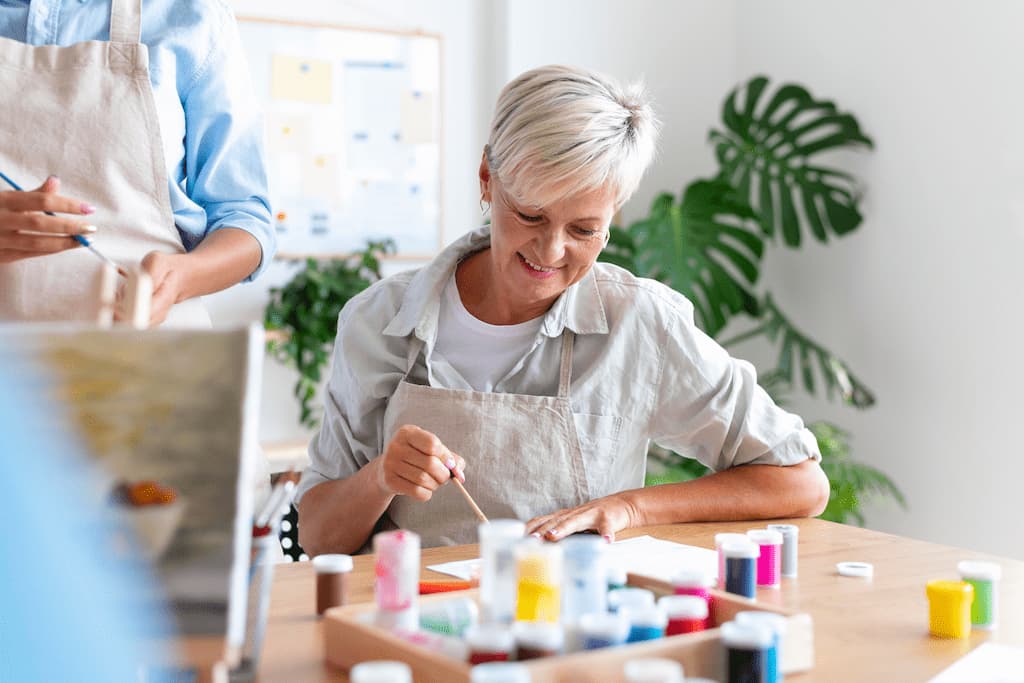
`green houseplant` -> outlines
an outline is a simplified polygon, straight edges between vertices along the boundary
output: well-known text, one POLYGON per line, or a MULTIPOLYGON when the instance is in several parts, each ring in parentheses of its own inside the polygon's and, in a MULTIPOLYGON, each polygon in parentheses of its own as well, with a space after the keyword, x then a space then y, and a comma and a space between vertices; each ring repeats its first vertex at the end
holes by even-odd
POLYGON ((300 422, 304 427, 315 428, 319 423, 317 395, 324 368, 329 360, 336 333, 339 313, 347 301, 381 278, 380 255, 394 253, 396 244, 391 240, 369 241, 365 248, 342 259, 321 261, 310 258, 294 277, 283 287, 270 289, 270 301, 265 311, 264 325, 268 332, 267 351, 284 364, 298 371, 299 377, 292 391, 300 404, 300 422))
MULTIPOLYGON (((821 164, 819 157, 825 153, 873 146, 854 117, 827 101, 817 100, 802 86, 787 83, 769 93, 769 79, 760 75, 731 91, 722 107, 722 129, 709 132, 720 169, 716 177, 691 181, 678 199, 668 192, 657 195, 647 216, 624 228, 614 227, 603 258, 642 276, 656 278, 685 295, 693 304, 697 325, 716 339, 733 319, 748 321, 747 330, 720 342, 725 348, 758 337, 778 349, 774 366, 759 374, 762 385, 781 403, 784 392, 797 387, 815 396, 819 389, 855 408, 864 409, 876 402, 870 390, 852 373, 847 364, 795 326, 766 289, 757 287, 766 246, 799 247, 807 233, 822 242, 854 231, 862 221, 856 180, 850 173, 821 164)), ((821 447, 824 469, 831 480, 832 496, 823 518, 864 523, 861 505, 866 496, 881 495, 905 505, 901 492, 885 474, 850 457, 849 434, 836 426, 821 422, 808 425, 821 447)), ((663 483, 703 476, 707 468, 654 446, 649 455, 654 466, 647 483, 663 483)))

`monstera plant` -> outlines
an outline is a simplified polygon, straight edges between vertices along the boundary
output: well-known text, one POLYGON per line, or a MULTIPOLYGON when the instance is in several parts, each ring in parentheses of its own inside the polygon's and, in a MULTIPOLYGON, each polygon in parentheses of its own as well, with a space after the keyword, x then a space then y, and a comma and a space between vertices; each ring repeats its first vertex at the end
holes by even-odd
MULTIPOLYGON (((758 284, 763 258, 768 247, 799 248, 807 234, 821 242, 853 232, 862 223, 857 182, 852 174, 825 165, 819 158, 826 153, 874 146, 851 114, 840 111, 833 102, 815 99, 802 85, 785 84, 772 91, 767 77, 757 76, 729 93, 722 108, 722 129, 709 132, 720 170, 715 177, 691 181, 679 198, 668 192, 655 197, 648 215, 624 229, 615 226, 603 258, 642 276, 658 279, 686 296, 693 304, 696 323, 716 339, 734 318, 747 322, 747 329, 729 339, 718 339, 725 348, 758 337, 777 350, 774 366, 759 373, 762 385, 782 404, 789 389, 801 388, 814 396, 821 387, 826 395, 861 410, 875 404, 874 396, 841 359, 795 326, 771 294, 758 284)), ((849 434, 833 424, 813 423, 808 426, 817 438, 833 493, 823 518, 863 523, 862 503, 867 496, 880 495, 906 505, 900 491, 885 474, 850 457, 849 434)), ((649 455, 654 464, 648 483, 678 481, 704 475, 705 467, 654 446, 649 455)))

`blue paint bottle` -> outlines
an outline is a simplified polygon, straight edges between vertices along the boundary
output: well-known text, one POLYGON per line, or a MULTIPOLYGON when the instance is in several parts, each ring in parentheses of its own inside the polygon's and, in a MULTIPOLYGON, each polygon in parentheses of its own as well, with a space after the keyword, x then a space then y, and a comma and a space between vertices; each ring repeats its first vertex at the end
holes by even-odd
POLYGON ((767 683, 782 683, 784 678, 781 668, 782 649, 784 645, 788 624, 786 618, 781 615, 769 612, 748 610, 739 612, 734 617, 736 623, 743 625, 753 624, 767 627, 773 634, 772 646, 767 653, 767 683))
POLYGON ((621 611, 628 620, 630 627, 627 642, 635 642, 658 639, 664 637, 667 621, 666 612, 660 607, 653 605, 642 607, 623 607, 621 611))
POLYGON ((726 683, 769 683, 768 674, 768 652, 772 647, 774 635, 770 629, 760 624, 741 624, 734 621, 721 624, 721 637, 725 650, 726 683))
POLYGON ((756 562, 760 552, 758 547, 754 542, 737 540, 727 542, 721 547, 725 560, 725 570, 726 574, 725 591, 753 599, 756 595, 756 562))

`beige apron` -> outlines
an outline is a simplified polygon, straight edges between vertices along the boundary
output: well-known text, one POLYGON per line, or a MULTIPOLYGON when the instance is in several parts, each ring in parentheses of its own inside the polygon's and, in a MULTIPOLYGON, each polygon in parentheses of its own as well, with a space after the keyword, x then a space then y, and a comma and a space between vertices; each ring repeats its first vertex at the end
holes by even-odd
MULTIPOLYGON (((98 208, 87 220, 99 228, 90 241, 101 251, 121 265, 138 264, 148 252, 184 253, 184 248, 174 223, 159 124, 149 75, 147 46, 140 42, 141 0, 112 0, 109 42, 92 41, 61 47, 53 45, 35 46, 0 37, 0 150, 0 169, 26 189, 37 187, 51 174, 61 177, 61 195, 78 198, 98 208)), ((84 247, 0 265, 0 320, 90 321, 95 307, 93 290, 102 261, 84 247)), ((198 298, 173 306, 164 325, 210 327, 210 318, 198 298)))
MULTIPOLYGON (((466 460, 466 487, 488 518, 511 518, 525 520, 563 508, 574 507, 591 499, 583 459, 569 399, 574 334, 567 329, 563 332, 558 395, 553 397, 449 389, 413 384, 407 380, 424 343, 415 337, 410 350, 407 373, 387 405, 384 421, 385 444, 403 424, 414 424, 437 435, 446 446, 466 460)), ((455 486, 449 484, 438 489, 426 504, 404 496, 395 497, 382 521, 385 526, 389 522, 421 534, 423 547, 477 542, 477 521, 467 503, 455 486)))

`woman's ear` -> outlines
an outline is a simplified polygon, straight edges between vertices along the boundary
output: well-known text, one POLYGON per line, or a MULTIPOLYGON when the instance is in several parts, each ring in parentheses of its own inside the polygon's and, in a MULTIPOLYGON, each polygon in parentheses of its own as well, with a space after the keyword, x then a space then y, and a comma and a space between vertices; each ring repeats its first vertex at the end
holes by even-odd
POLYGON ((491 172, 489 166, 487 155, 487 150, 485 145, 478 173, 480 185, 481 202, 491 203, 491 172))

